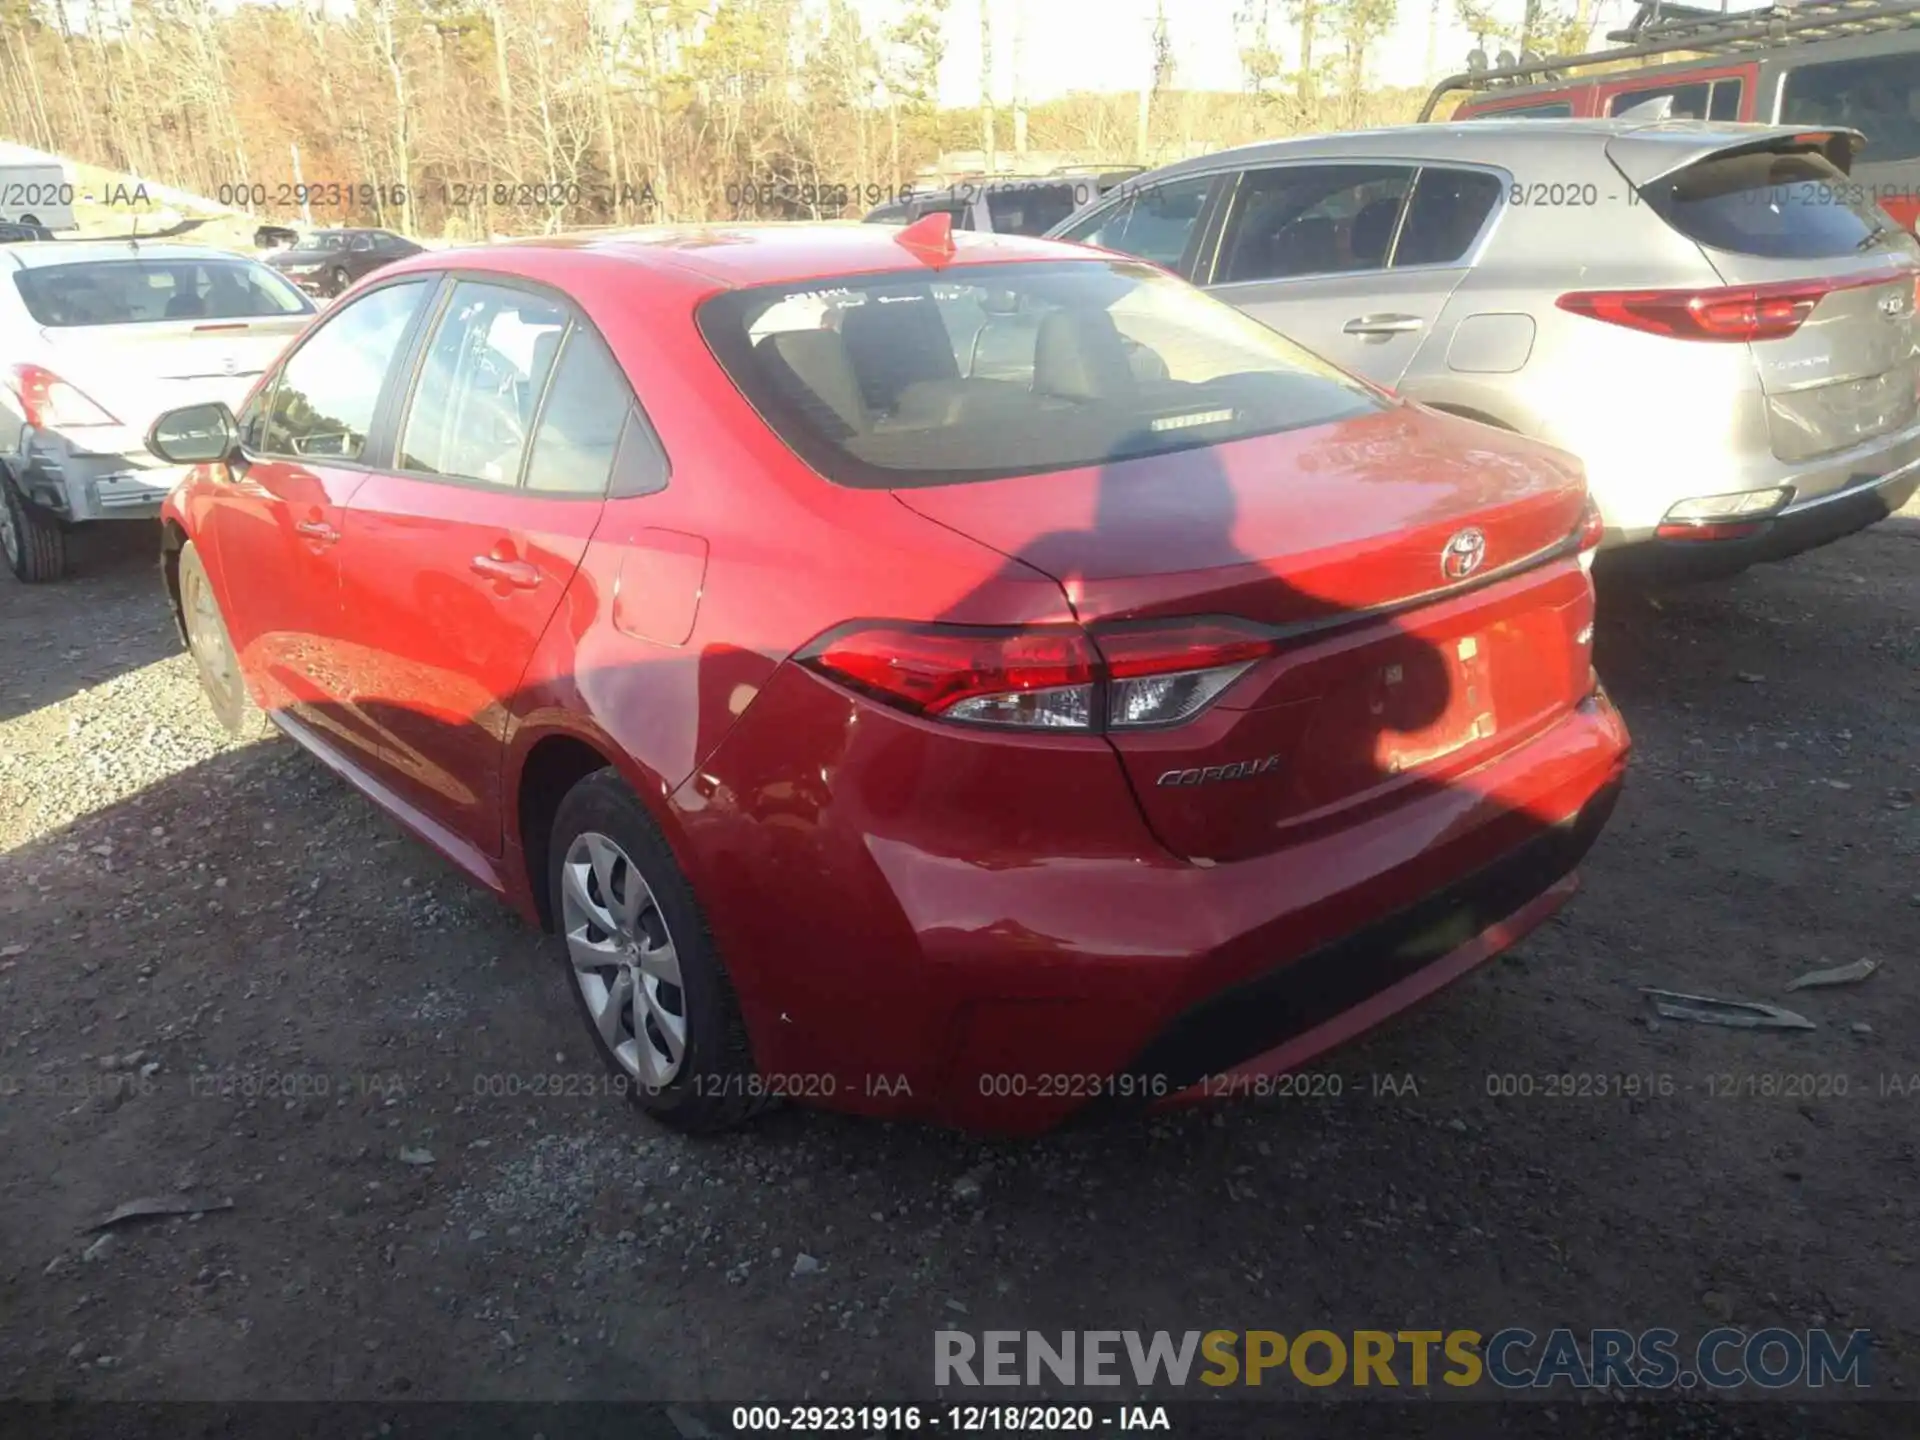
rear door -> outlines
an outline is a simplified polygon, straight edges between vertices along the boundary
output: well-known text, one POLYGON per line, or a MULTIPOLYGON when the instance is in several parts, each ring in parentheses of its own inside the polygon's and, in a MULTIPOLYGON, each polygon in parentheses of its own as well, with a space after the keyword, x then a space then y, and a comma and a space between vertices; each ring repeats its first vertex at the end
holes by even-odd
MULTIPOLYGON (((1637 146, 1629 139, 1611 142, 1608 152, 1660 218, 1694 242, 1727 286, 1759 288, 1754 302, 1778 310, 1781 334, 1748 342, 1767 401, 1769 436, 1775 457, 1794 464, 1848 449, 1916 423, 1916 384, 1920 382, 1920 323, 1914 314, 1920 246, 1872 204, 1850 193, 1850 180, 1828 155, 1844 155, 1845 138, 1817 133, 1738 144, 1672 164, 1657 142, 1637 146)), ((1835 471, 1827 484, 1847 484, 1845 473, 1835 471)))
POLYGON ((1493 172, 1395 162, 1302 163, 1245 173, 1230 196, 1217 256, 1209 273, 1211 292, 1349 370, 1388 388, 1397 384, 1466 272, 1475 243, 1502 190, 1493 172))
POLYGON ((391 462, 356 493, 342 549, 344 615, 357 657, 353 706, 381 735, 381 776, 404 800, 490 856, 498 856, 502 840, 499 786, 503 739, 513 697, 537 643, 574 576, 603 508, 614 453, 634 402, 623 375, 601 338, 565 299, 545 288, 497 278, 464 277, 449 283, 436 321, 421 342, 409 399, 397 420, 391 462))

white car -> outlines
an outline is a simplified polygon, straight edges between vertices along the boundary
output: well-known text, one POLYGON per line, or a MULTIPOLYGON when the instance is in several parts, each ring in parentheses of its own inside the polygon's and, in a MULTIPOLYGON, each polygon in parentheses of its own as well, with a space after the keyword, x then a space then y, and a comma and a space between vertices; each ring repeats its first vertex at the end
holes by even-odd
POLYGON ((76 190, 65 162, 56 156, 19 145, 0 143, 0 222, 23 224, 57 232, 73 230, 77 224, 72 208, 76 190))
POLYGON ((160 464, 145 447, 146 429, 160 413, 197 402, 223 401, 236 410, 267 367, 316 314, 314 302, 264 264, 214 248, 114 240, 33 242, 0 245, 0 547, 16 577, 28 582, 54 581, 65 572, 65 533, 76 523, 154 517, 183 469, 160 464))

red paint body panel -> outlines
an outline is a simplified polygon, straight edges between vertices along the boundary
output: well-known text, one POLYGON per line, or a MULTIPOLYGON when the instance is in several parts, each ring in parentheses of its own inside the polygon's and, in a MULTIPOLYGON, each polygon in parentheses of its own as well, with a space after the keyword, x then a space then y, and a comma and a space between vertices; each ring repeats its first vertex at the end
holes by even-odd
MULTIPOLYGON (((1577 527, 1585 494, 1577 464, 1533 444, 1400 405, 1360 420, 1094 471, 895 492, 835 487, 809 470, 761 420, 707 352, 692 313, 716 287, 926 265, 878 227, 784 227, 516 245, 415 257, 382 273, 454 267, 522 276, 563 290, 604 334, 672 460, 666 488, 598 503, 374 473, 325 501, 311 485, 270 501, 202 469, 169 502, 169 516, 202 544, 257 694, 346 777, 531 918, 544 875, 528 875, 523 776, 546 744, 587 744, 647 802, 703 906, 764 1073, 829 1077, 820 1098, 844 1108, 1010 1130, 1042 1129, 1081 1107, 1087 1091, 995 1093, 993 1075, 1111 1075, 1194 1007, 1458 884, 1611 793, 1629 750, 1624 725, 1592 689, 1582 630, 1591 621, 1591 584, 1561 543, 1577 527), (1225 613, 1269 624, 1334 621, 1256 663, 1216 706, 1185 726, 1109 736, 974 729, 908 714, 836 685, 791 658, 822 632, 861 619, 1013 626, 1225 613), (1489 570, 1536 557, 1507 577, 1442 595, 1441 550, 1463 526, 1485 531, 1489 570), (1166 767, 1231 762, 1271 749, 1287 762, 1248 780, 1172 791, 1156 784, 1166 767), (305 556, 276 526, 271 505, 337 511, 344 537, 323 556, 305 556), (327 689, 305 713, 272 671, 279 634, 298 633, 327 689), (473 572, 476 556, 530 566, 525 586, 473 572)), ((1092 255, 1042 242, 959 235, 954 265, 1092 255)), ((1348 1009, 1367 1022, 1429 990, 1464 964, 1454 953, 1348 1009)), ((1534 885, 1474 941, 1487 954, 1560 891, 1558 873, 1534 885)), ((1341 1037, 1360 1021, 1341 1018, 1290 1041, 1341 1037)))

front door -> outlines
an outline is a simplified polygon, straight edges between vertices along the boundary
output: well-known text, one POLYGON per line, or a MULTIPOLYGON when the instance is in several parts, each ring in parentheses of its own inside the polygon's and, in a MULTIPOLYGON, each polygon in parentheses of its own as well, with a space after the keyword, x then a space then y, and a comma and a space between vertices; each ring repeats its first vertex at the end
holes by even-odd
POLYGON ((421 279, 382 287, 323 319, 306 335, 240 417, 242 462, 229 467, 230 496, 207 512, 206 522, 231 639, 263 707, 282 711, 356 750, 365 748, 342 712, 349 689, 339 644, 339 548, 346 505, 369 476, 362 457, 389 372, 432 284, 421 279))

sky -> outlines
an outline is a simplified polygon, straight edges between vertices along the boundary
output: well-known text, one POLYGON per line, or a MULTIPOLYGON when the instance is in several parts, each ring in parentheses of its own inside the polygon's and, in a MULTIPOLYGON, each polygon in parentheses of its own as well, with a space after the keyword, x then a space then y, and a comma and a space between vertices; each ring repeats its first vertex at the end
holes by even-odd
MULTIPOLYGON (((1139 88, 1151 71, 1154 0, 1026 0, 1026 85, 1030 103, 1076 90, 1116 91, 1139 88)), ((1183 88, 1237 90, 1243 88, 1232 16, 1245 0, 1164 0, 1176 63, 1176 83, 1183 88)), ((980 45, 979 5, 986 2, 992 20, 996 101, 1007 102, 1012 97, 1012 39, 1016 0, 949 0, 941 81, 941 102, 958 106, 977 104, 980 45)), ((1442 0, 1434 75, 1425 74, 1430 0, 1400 0, 1399 23, 1369 60, 1371 85, 1428 84, 1462 68, 1475 39, 1459 25, 1453 0, 1442 0)), ((1624 24, 1635 8, 1632 0, 1598 0, 1595 45, 1604 45, 1604 32, 1624 24)), ((1280 0, 1274 0, 1272 28, 1290 64, 1296 36, 1280 0)), ((855 0, 875 30, 893 20, 897 13, 896 0, 855 0)), ((1493 0, 1496 14, 1517 21, 1524 0, 1493 0)))

